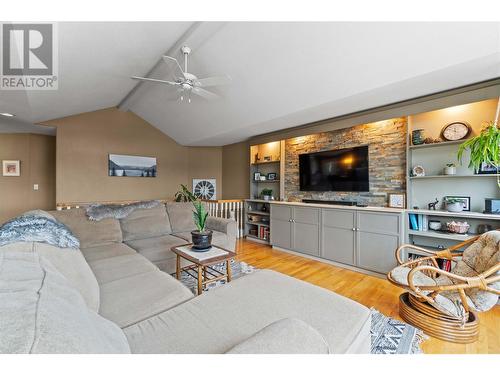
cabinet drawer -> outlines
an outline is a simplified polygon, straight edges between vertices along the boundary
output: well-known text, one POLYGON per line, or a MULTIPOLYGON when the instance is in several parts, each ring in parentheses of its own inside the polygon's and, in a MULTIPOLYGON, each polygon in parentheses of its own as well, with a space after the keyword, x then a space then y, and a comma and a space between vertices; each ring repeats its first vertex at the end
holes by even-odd
POLYGON ((270 213, 271 219, 274 219, 288 221, 292 218, 292 208, 289 206, 280 205, 276 204, 271 204, 270 207, 271 207, 271 211, 270 213))
POLYGON ((335 209, 322 209, 323 215, 322 222, 323 226, 349 229, 350 230, 355 227, 355 211, 351 211, 335 209))
POLYGON ((358 212, 357 224, 357 228, 361 231, 365 231, 374 233, 378 233, 399 234, 401 230, 400 223, 401 219, 401 215, 397 214, 380 213, 372 212, 358 212))
POLYGON ((312 208, 294 207, 293 210, 293 219, 297 222, 309 224, 313 224, 318 225, 320 220, 320 209, 318 208, 312 208))

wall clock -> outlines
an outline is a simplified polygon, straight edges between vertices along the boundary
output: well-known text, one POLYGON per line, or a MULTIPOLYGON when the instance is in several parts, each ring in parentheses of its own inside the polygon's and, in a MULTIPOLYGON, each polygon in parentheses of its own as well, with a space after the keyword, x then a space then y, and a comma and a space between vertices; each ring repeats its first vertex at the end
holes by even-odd
POLYGON ((206 200, 216 200, 216 179, 193 179, 193 188, 192 190, 194 195, 198 198, 206 200))
POLYGON ((444 140, 449 141, 457 141, 465 138, 469 135, 471 131, 471 127, 468 123, 464 122, 453 122, 444 126, 441 132, 441 136, 444 140))

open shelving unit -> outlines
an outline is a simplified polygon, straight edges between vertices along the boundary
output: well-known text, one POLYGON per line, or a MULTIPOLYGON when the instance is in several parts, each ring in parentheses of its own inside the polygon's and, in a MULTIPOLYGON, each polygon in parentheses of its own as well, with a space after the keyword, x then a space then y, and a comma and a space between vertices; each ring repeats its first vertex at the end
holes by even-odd
MULTIPOLYGON (((500 215, 483 213, 485 198, 500 198, 500 190, 497 184, 498 174, 477 174, 467 167, 469 162, 469 154, 464 154, 463 165, 459 164, 456 156, 459 147, 466 139, 455 141, 447 141, 417 145, 412 145, 411 139, 412 129, 425 129, 425 137, 438 138, 442 127, 449 123, 456 121, 464 121, 470 124, 472 128, 471 138, 480 132, 483 122, 493 118, 498 102, 497 98, 415 115, 408 116, 407 165, 407 211, 405 220, 406 230, 406 241, 425 248, 436 249, 450 246, 467 239, 477 234, 478 224, 488 224, 495 228, 500 228, 500 215), (427 220, 440 221, 443 229, 449 221, 466 221, 470 226, 468 234, 455 234, 444 231, 434 231, 427 227, 416 229, 411 225, 409 215, 425 215, 427 220), (447 212, 443 204, 444 196, 461 196, 470 198, 470 211, 454 212, 447 212), (444 175, 443 170, 447 163, 454 163, 457 167, 457 175, 444 175), (417 165, 421 165, 425 170, 425 176, 419 177, 411 176, 411 169, 417 165), (428 210, 428 203, 432 202, 436 197, 439 201, 437 210, 428 210)), ((415 251, 411 250, 408 255, 420 255, 415 251)))
POLYGON ((270 205, 268 201, 257 199, 249 199, 245 201, 245 234, 247 238, 264 243, 270 243, 270 205))

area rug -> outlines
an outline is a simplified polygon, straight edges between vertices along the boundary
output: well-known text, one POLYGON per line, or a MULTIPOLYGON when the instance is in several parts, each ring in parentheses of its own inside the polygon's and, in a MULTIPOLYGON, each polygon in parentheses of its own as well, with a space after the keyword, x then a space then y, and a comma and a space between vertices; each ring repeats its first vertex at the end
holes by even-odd
POLYGON ((395 319, 385 316, 375 309, 371 308, 371 354, 421 354, 422 352, 420 345, 427 337, 422 331, 410 325, 395 319))
MULTIPOLYGON (((231 262, 232 278, 233 280, 243 276, 247 274, 253 273, 256 269, 255 267, 249 265, 244 262, 240 262, 233 259, 231 262)), ((197 293, 197 280, 187 274, 184 271, 181 275, 181 282, 187 287, 195 294, 197 293)), ((208 291, 215 288, 219 287, 225 284, 227 282, 224 280, 220 280, 208 284, 204 286, 204 291, 208 291)), ((210 267, 225 273, 226 267, 226 263, 224 262, 210 267)), ((175 277, 175 274, 172 275, 175 277)))
MULTIPOLYGON (((371 310, 371 354, 421 354, 420 343, 428 337, 422 331, 410 325, 386 316, 373 308, 371 310)), ((239 262, 232 259, 231 264, 232 276, 233 280, 254 272, 257 268, 243 262, 239 262)), ((196 294, 197 286, 197 281, 186 273, 182 273, 181 278, 181 282, 196 294)), ((204 287, 204 291, 209 291, 219 287, 225 284, 225 280, 221 280, 209 284, 204 287)), ((224 262, 212 267, 222 272, 225 272, 226 263, 224 262)))

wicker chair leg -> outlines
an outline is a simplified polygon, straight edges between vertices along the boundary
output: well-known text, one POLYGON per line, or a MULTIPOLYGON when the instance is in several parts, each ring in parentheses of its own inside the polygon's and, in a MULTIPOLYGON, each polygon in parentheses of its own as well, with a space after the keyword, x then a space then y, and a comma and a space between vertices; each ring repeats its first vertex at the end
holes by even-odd
POLYGON ((454 319, 441 313, 426 303, 419 301, 408 293, 402 293, 399 298, 400 316, 406 322, 420 329, 430 336, 449 342, 465 344, 477 341, 479 334, 479 318, 474 312, 470 311, 465 325, 458 319, 454 319))

